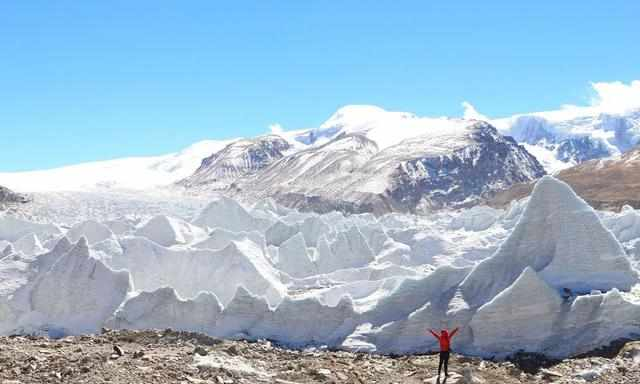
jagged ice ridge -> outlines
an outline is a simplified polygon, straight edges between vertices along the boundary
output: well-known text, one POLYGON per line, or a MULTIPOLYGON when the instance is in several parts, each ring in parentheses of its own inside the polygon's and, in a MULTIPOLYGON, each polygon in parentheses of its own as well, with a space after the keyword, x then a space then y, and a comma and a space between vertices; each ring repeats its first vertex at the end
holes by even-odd
POLYGON ((396 214, 382 216, 302 213, 266 200, 248 208, 227 197, 216 198, 192 220, 164 215, 151 216, 132 225, 130 220, 86 220, 66 229, 52 224, 40 224, 3 214, 0 219, 0 333, 47 333, 54 336, 98 331, 103 326, 118 328, 171 328, 196 331, 227 338, 266 338, 294 347, 327 345, 331 347, 385 353, 427 352, 436 349, 435 341, 424 333, 427 328, 461 326, 461 331, 453 346, 457 352, 486 356, 505 356, 520 350, 560 357, 585 352, 620 338, 640 333, 640 299, 636 296, 638 279, 635 243, 640 237, 640 214, 629 207, 619 214, 595 212, 566 185, 550 176, 540 179, 529 199, 514 203, 507 211, 479 207, 425 218, 396 214), (562 297, 564 287, 573 291, 570 300, 562 297))

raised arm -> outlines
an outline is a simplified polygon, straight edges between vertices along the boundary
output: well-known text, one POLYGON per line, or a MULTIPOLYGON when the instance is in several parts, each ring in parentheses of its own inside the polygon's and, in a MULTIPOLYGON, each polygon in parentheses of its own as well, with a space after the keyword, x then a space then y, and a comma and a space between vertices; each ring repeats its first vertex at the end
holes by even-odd
POLYGON ((440 335, 439 335, 432 330, 430 328, 429 331, 435 338, 439 340, 440 339, 440 335))
POLYGON ((451 338, 455 337, 453 336, 458 332, 459 328, 460 327, 456 327, 451 333, 449 337, 451 338))

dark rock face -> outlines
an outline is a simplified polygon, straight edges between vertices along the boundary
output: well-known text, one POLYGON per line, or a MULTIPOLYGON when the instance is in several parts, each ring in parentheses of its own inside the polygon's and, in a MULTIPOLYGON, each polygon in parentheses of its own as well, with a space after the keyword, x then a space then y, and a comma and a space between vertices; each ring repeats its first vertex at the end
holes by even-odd
POLYGON ((16 193, 5 187, 0 186, 0 209, 7 205, 27 203, 28 201, 27 197, 20 194, 16 193))
POLYGON ((204 159, 199 167, 193 175, 179 182, 182 186, 191 187, 206 186, 212 189, 225 189, 237 179, 252 174, 284 156, 283 152, 287 151, 290 147, 289 143, 281 137, 274 135, 270 135, 244 140, 240 140, 230 144, 220 151, 204 159))
POLYGON ((580 163, 591 160, 610 156, 611 154, 609 150, 604 143, 587 136, 575 137, 564 140, 559 144, 556 150, 558 159, 565 162, 573 161, 576 163, 580 163))
POLYGON ((546 174, 539 162, 512 138, 499 135, 495 128, 485 123, 477 123, 472 136, 472 144, 457 150, 449 155, 419 158, 401 163, 394 174, 394 181, 390 194, 394 202, 409 211, 420 209, 438 209, 447 206, 456 207, 476 204, 479 199, 517 183, 532 181, 546 174))

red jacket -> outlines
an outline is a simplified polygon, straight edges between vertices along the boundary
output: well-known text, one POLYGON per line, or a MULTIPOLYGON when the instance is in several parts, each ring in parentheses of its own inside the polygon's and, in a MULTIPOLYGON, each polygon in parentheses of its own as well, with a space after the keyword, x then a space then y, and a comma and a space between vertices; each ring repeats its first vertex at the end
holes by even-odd
POLYGON ((450 342, 451 340, 457 332, 459 328, 456 328, 449 334, 447 330, 442 330, 441 334, 438 334, 432 330, 428 330, 439 342, 440 348, 440 352, 449 352, 450 346, 450 342))

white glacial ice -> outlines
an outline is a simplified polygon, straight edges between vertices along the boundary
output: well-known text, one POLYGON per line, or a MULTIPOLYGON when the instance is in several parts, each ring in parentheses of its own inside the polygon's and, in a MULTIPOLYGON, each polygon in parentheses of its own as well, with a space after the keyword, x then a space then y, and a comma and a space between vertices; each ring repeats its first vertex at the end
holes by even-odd
POLYGON ((567 184, 547 175, 537 183, 528 204, 513 231, 493 256, 480 262, 474 269, 462 285, 466 300, 473 306, 481 306, 514 282, 526 267, 531 267, 550 285, 558 289, 568 288, 574 291, 589 292, 594 289, 607 290, 614 288, 628 290, 639 281, 637 272, 632 269, 622 246, 604 225, 591 207, 574 193, 567 184))
POLYGON ((437 348, 435 340, 425 332, 429 328, 462 327, 452 344, 455 352, 500 357, 522 350, 560 357, 589 351, 619 338, 640 334, 640 300, 637 293, 640 235, 639 212, 627 207, 620 213, 595 212, 564 183, 547 176, 538 182, 531 197, 515 203, 506 211, 483 207, 434 214, 428 217, 391 214, 380 217, 332 212, 322 215, 280 207, 271 200, 256 204, 249 210, 227 197, 216 197, 198 214, 182 215, 184 202, 168 200, 145 216, 128 196, 125 204, 90 202, 93 219, 76 220, 72 228, 56 225, 54 218, 69 210, 63 206, 43 212, 37 223, 3 213, 0 221, 0 333, 48 333, 54 336, 94 332, 102 326, 118 328, 170 328, 202 332, 219 337, 256 339, 267 338, 293 347, 324 346, 384 353, 428 352, 437 348), (118 207, 116 212, 96 212, 102 207, 118 207), (571 297, 563 297, 565 287, 571 290, 571 297), (47 212, 55 212, 47 225, 47 212))
POLYGON ((556 331, 555 326, 559 321, 563 302, 558 292, 543 281, 531 267, 527 267, 513 284, 497 295, 493 300, 479 308, 469 325, 473 331, 475 346, 481 349, 517 350, 523 346, 526 352, 544 352, 544 340, 553 340, 553 336, 556 331))
POLYGON ((77 242, 81 237, 85 237, 89 244, 97 243, 113 237, 113 232, 105 225, 92 220, 87 220, 73 226, 66 234, 70 241, 77 242))
POLYGON ((151 219, 142 226, 136 230, 135 235, 145 237, 159 244, 167 247, 178 244, 184 244, 192 242, 195 238, 201 238, 205 236, 205 231, 182 220, 164 215, 158 215, 151 219))

